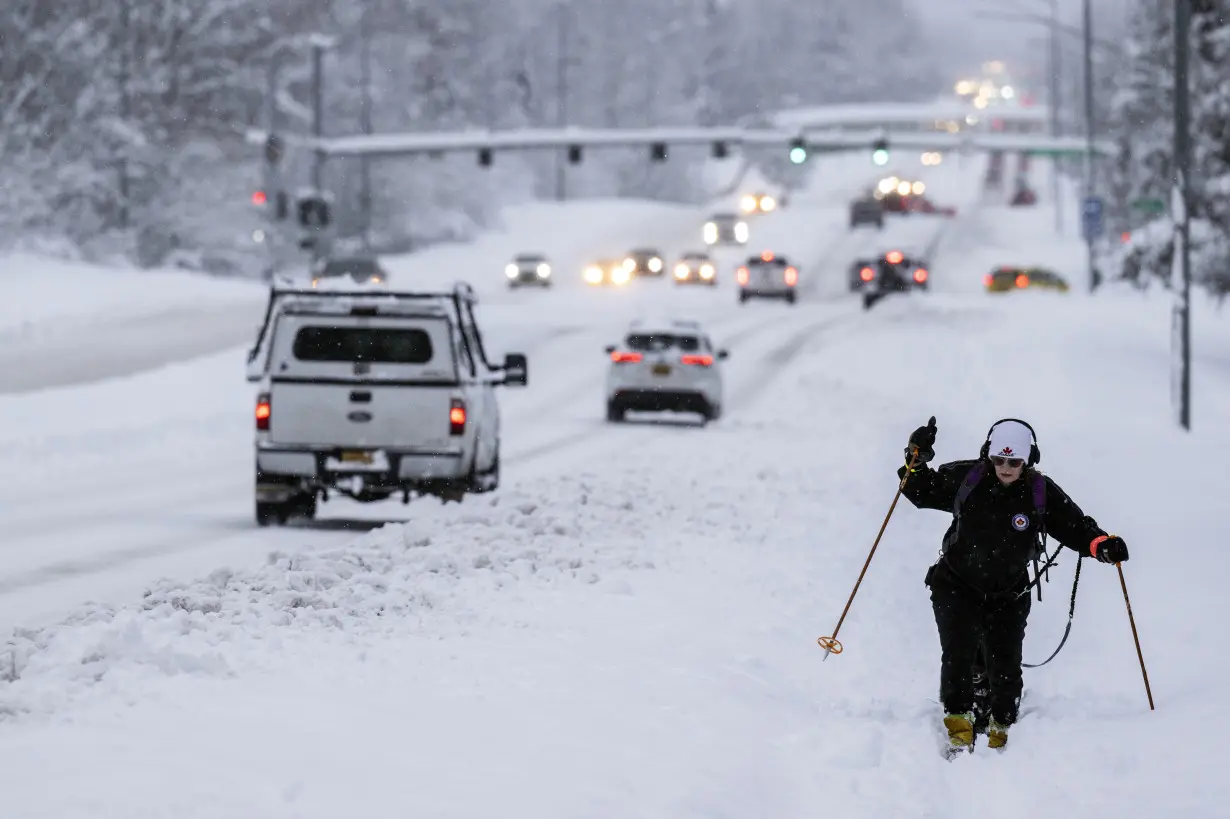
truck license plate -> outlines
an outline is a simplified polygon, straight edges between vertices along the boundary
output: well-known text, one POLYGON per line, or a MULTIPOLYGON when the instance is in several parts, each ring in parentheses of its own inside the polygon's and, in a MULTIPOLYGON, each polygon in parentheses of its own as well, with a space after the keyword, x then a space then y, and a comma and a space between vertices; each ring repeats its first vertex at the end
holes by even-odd
POLYGON ((344 463, 371 465, 373 462, 373 455, 370 451, 354 450, 346 450, 340 453, 340 460, 344 463))

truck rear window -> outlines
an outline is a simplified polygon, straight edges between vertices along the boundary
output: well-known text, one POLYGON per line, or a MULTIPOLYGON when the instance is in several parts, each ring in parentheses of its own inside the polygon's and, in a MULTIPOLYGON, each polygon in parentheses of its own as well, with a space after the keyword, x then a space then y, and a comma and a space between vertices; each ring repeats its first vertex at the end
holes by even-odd
POLYGON ((293 354, 297 360, 317 362, 359 362, 413 364, 425 364, 431 361, 434 353, 429 333, 419 329, 310 326, 301 328, 296 335, 293 347, 293 354))

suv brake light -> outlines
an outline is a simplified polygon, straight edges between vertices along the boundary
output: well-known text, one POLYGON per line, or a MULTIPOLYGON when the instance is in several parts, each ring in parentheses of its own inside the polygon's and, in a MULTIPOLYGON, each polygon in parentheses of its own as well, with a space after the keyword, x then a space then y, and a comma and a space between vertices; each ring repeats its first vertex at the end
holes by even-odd
POLYGON ((616 351, 611 353, 611 360, 615 363, 640 363, 643 359, 642 354, 633 352, 624 352, 616 351))
POLYGON ((927 281, 928 275, 928 271, 924 268, 920 268, 914 271, 913 277, 916 282, 923 283, 927 281))
POLYGON ((749 281, 749 272, 747 267, 740 267, 737 272, 737 280, 740 285, 746 285, 749 281))
POLYGON ((703 354, 692 354, 681 356, 681 364, 686 365, 707 367, 712 366, 714 360, 711 355, 703 354))
POLYGON ((864 266, 860 272, 860 277, 862 281, 867 282, 874 280, 874 269, 868 266, 864 266))
POLYGON ((461 399, 454 398, 451 402, 449 414, 450 432, 450 436, 459 436, 464 434, 467 417, 465 402, 461 399))
POLYGON ((798 279, 798 272, 796 268, 792 267, 787 267, 784 274, 785 276, 785 283, 789 286, 796 286, 798 279))
POLYGON ((256 427, 257 431, 269 431, 271 416, 271 406, 270 395, 267 393, 263 393, 258 396, 257 404, 255 409, 256 427))

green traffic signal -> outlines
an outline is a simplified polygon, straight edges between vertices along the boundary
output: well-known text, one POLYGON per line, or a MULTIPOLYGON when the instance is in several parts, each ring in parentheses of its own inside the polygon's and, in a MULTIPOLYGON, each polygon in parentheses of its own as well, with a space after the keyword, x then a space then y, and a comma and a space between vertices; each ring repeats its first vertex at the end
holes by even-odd
POLYGON ((882 148, 878 148, 873 151, 872 158, 875 165, 882 166, 887 164, 889 160, 889 153, 887 149, 882 148))
POLYGON ((791 148, 789 155, 790 161, 795 164, 801 164, 805 162, 807 158, 807 152, 805 148, 800 146, 796 146, 791 148))

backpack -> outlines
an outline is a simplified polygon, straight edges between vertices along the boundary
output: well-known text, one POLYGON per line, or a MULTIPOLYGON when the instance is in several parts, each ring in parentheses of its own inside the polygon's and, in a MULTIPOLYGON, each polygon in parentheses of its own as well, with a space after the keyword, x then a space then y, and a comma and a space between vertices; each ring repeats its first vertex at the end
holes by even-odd
MULTIPOLYGON (((1032 584, 1038 587, 1038 599, 1041 600, 1041 587, 1039 583, 1043 571, 1049 583, 1049 562, 1044 570, 1039 569, 1039 559, 1045 555, 1046 536, 1046 492, 1045 477, 1035 470, 1030 470, 1029 477, 1031 485, 1034 511, 1038 534, 1032 558, 1035 578, 1032 584)), ((967 473, 955 497, 953 512, 955 523, 950 535, 944 539, 941 554, 942 558, 950 547, 955 544, 959 531, 962 506, 970 494, 988 473, 988 465, 986 459, 980 459, 967 473)))

